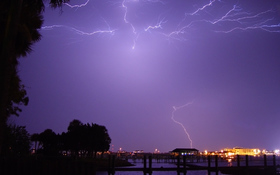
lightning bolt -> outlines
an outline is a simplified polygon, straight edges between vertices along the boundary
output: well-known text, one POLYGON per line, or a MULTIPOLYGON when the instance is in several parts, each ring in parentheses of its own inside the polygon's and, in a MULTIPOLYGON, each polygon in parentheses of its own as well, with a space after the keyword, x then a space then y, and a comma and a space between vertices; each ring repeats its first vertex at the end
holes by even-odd
POLYGON ((53 25, 49 26, 44 26, 40 28, 43 30, 51 30, 55 28, 65 28, 69 30, 74 31, 76 34, 81 35, 85 35, 89 36, 97 34, 101 34, 106 33, 113 35, 114 35, 115 30, 98 30, 91 32, 85 32, 77 29, 73 27, 71 27, 64 25, 53 25))
MULTIPOLYGON (((210 0, 210 2, 209 3, 204 5, 196 10, 192 13, 185 13, 185 16, 178 25, 177 28, 177 30, 172 31, 168 33, 162 33, 163 35, 169 39, 175 39, 180 41, 184 41, 186 40, 179 35, 181 35, 185 34, 187 31, 187 29, 190 29, 193 24, 199 22, 209 22, 211 21, 203 20, 197 20, 189 22, 187 25, 183 25, 183 27, 179 27, 187 20, 187 16, 189 15, 192 16, 196 15, 201 11, 202 11, 207 7, 214 5, 212 4, 217 0, 210 0)), ((214 23, 212 22, 211 22, 212 24, 214 23)))
MULTIPOLYGON (((211 32, 229 34, 229 33, 241 31, 260 30, 273 33, 280 33, 280 23, 278 19, 276 19, 276 11, 270 10, 263 11, 256 13, 249 13, 242 9, 240 5, 234 4, 230 4, 227 11, 220 12, 226 8, 225 3, 219 0, 211 0, 199 6, 199 8, 194 9, 189 12, 183 12, 183 18, 170 18, 166 17, 161 19, 159 18, 155 25, 146 25, 146 27, 140 28, 136 25, 128 18, 130 13, 129 6, 133 3, 139 3, 140 5, 152 3, 159 3, 162 5, 168 4, 161 0, 120 0, 118 3, 123 10, 123 14, 120 19, 122 20, 124 25, 128 25, 132 35, 132 50, 136 48, 138 39, 147 32, 155 34, 160 34, 159 36, 165 37, 169 41, 186 41, 189 35, 201 28, 201 25, 206 25, 211 26, 211 30, 207 30, 211 32), (177 25, 175 24, 170 25, 175 20, 181 21, 177 25), (210 13, 212 11, 218 12, 215 15, 210 13), (216 9, 221 5, 222 2, 223 8, 216 9), (210 15, 205 16, 205 12, 210 15), (172 29, 173 25, 176 28, 172 29), (166 28, 167 25, 170 28, 166 28)), ((57 28, 63 28, 71 31, 79 35, 84 35, 89 36, 99 34, 107 34, 114 35, 117 30, 112 30, 107 22, 105 21, 108 27, 108 30, 97 30, 90 32, 86 32, 73 27, 62 25, 54 25, 42 27, 42 30, 49 30, 57 28)), ((68 3, 64 4, 71 8, 79 8, 87 6, 91 0, 84 0, 84 3, 77 5, 72 5, 68 3)), ((209 29, 205 26, 205 30, 209 29)))
POLYGON ((132 49, 133 51, 135 49, 137 40, 139 36, 139 33, 136 37, 135 39, 134 37, 132 49))
POLYGON ((231 9, 223 16, 219 19, 212 22, 210 23, 215 24, 221 21, 225 21, 223 20, 228 17, 230 13, 234 12, 235 11, 240 11, 241 10, 238 6, 234 5, 232 9, 231 9))
POLYGON ((175 113, 176 111, 188 106, 194 103, 192 102, 185 104, 181 106, 175 107, 174 105, 173 108, 172 115, 171 119, 176 123, 180 125, 183 129, 188 138, 188 139, 190 142, 190 147, 192 148, 193 141, 192 140, 189 133, 187 131, 183 124, 174 119, 175 115, 175 113))
MULTIPOLYGON (((199 8, 195 11, 194 12, 189 14, 190 15, 196 15, 198 12, 203 10, 207 7, 212 6, 212 4, 217 0, 210 0, 210 2, 209 3, 205 5, 200 8, 199 8)), ((186 13, 186 15, 187 15, 187 14, 186 13)))
MULTIPOLYGON (((212 23, 212 24, 216 24, 218 22, 236 22, 244 26, 233 27, 232 29, 220 31, 215 31, 217 32, 226 33, 230 33, 236 30, 240 30, 244 31, 249 30, 254 30, 259 29, 268 32, 275 32, 279 33, 280 31, 280 25, 278 24, 267 24, 270 22, 274 20, 274 18, 266 19, 265 21, 259 22, 253 22, 256 21, 263 20, 260 18, 264 18, 264 14, 265 15, 275 12, 271 10, 260 12, 254 15, 249 15, 236 18, 232 18, 232 16, 237 16, 241 14, 239 13, 235 14, 230 16, 231 15, 227 15, 231 12, 235 10, 233 9, 232 9, 224 16, 218 20, 212 23), (250 25, 245 25, 250 23, 254 23, 250 25)), ((244 14, 246 13, 241 13, 244 14)))
POLYGON ((89 2, 91 0, 87 0, 85 3, 78 5, 71 5, 68 3, 63 3, 66 5, 71 8, 80 8, 86 6, 89 2))
POLYGON ((274 33, 280 33, 280 22, 279 24, 271 25, 262 25, 258 26, 257 24, 257 26, 241 27, 236 27, 230 30, 226 31, 215 31, 218 33, 228 33, 232 32, 236 30, 243 30, 241 31, 252 30, 259 29, 263 30, 267 32, 274 33))
POLYGON ((220 30, 214 29, 214 32, 219 33, 225 33, 227 34, 239 30, 245 31, 250 30, 255 30, 259 29, 268 32, 274 32, 280 33, 280 23, 274 25, 272 22, 275 18, 271 18, 264 20, 263 19, 267 18, 266 14, 267 15, 275 13, 272 9, 264 11, 254 14, 250 14, 242 10, 242 8, 237 5, 235 5, 230 9, 222 16, 213 20, 200 19, 192 20, 191 16, 198 16, 199 12, 203 11, 207 8, 214 8, 214 4, 216 0, 211 0, 210 2, 202 6, 191 13, 185 13, 185 18, 181 20, 181 21, 177 27, 177 29, 168 33, 161 33, 170 40, 173 39, 181 41, 185 41, 184 37, 186 33, 190 33, 191 29, 196 30, 197 23, 208 23, 219 28, 223 27, 223 23, 227 22, 227 24, 230 23, 233 27, 227 30, 220 30), (185 24, 187 20, 190 21, 186 24, 185 24))
POLYGON ((190 29, 193 24, 193 22, 192 22, 187 25, 180 28, 179 29, 166 34, 167 33, 160 33, 169 39, 173 39, 181 41, 183 41, 187 40, 183 37, 180 36, 183 35, 186 33, 187 33, 187 29, 190 29))
MULTIPOLYGON (((132 29, 132 31, 136 36, 137 32, 136 34, 136 30, 134 26, 134 25, 127 20, 128 7, 125 5, 126 1, 127 0, 124 0, 122 3, 122 8, 126 9, 125 10, 124 17, 123 19, 125 23, 130 25, 132 29)), ((138 2, 138 0, 135 0, 133 1, 138 2)))
MULTIPOLYGON (((141 1, 139 0, 123 0, 121 6, 124 10, 124 15, 123 20, 126 24, 130 25, 131 29, 132 29, 132 33, 134 34, 133 44, 132 49, 134 50, 136 46, 136 43, 141 32, 136 32, 136 29, 134 25, 127 19, 128 13, 128 5, 127 7, 126 3, 131 2, 139 2, 141 1)), ((146 32, 151 30, 154 29, 162 28, 162 24, 167 22, 163 20, 159 21, 156 25, 152 26, 151 25, 145 28, 144 31, 146 32)), ((162 1, 158 0, 143 0, 140 2, 148 3, 160 3, 164 5, 166 4, 162 1)))
POLYGON ((164 21, 164 19, 163 19, 157 23, 157 24, 153 26, 149 26, 143 30, 146 32, 149 31, 150 29, 154 30, 152 29, 160 29, 158 28, 162 29, 162 24, 166 23, 168 21, 164 21))
MULTIPOLYGON (((235 19, 223 19, 222 21, 239 22, 238 23, 242 24, 246 23, 241 21, 249 19, 255 19, 262 15, 272 12, 274 11, 270 10, 266 10, 268 11, 261 12, 255 15, 249 16, 240 17, 235 19)), ((246 12, 242 13, 236 14, 229 16, 228 17, 236 16, 242 14, 247 14, 248 16, 248 13, 244 13, 246 12)))
MULTIPOLYGON (((132 50, 134 50, 136 46, 136 42, 139 36, 139 34, 137 34, 136 30, 133 24, 128 21, 127 18, 128 8, 125 4, 127 0, 123 0, 122 3, 122 9, 123 7, 125 11, 124 14, 123 21, 127 24, 129 24, 131 28, 134 35, 133 43, 132 48, 132 50)), ((139 0, 129 0, 135 2, 139 2, 139 0)))

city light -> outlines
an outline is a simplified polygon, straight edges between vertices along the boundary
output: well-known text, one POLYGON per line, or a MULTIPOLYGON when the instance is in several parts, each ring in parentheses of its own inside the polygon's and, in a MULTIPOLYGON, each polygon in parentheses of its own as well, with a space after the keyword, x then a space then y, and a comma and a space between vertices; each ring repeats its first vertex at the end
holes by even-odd
POLYGON ((160 153, 160 151, 156 148, 154 151, 154 153, 160 153))

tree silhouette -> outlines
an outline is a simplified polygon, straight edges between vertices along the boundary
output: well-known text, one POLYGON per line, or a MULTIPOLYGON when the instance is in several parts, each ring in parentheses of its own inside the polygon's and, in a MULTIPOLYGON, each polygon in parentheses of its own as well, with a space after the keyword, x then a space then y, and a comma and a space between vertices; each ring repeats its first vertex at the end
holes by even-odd
POLYGON ((9 103, 7 107, 7 115, 8 117, 12 115, 14 115, 19 116, 19 112, 21 112, 22 111, 20 107, 18 106, 23 105, 27 105, 29 101, 29 98, 27 97, 27 93, 25 89, 24 90, 24 85, 21 84, 21 81, 17 74, 16 74, 12 77, 11 81, 10 92, 12 93, 9 93, 9 103))
MULTIPOLYGON (((1 0, 0 3, 0 85, 0 154, 1 154, 4 136, 4 132, 7 127, 7 118, 13 114, 17 114, 22 110, 16 105, 28 103, 28 98, 26 98, 26 92, 18 77, 17 71, 18 61, 19 58, 26 55, 31 52, 31 45, 40 40, 41 36, 38 30, 41 28, 43 21, 42 13, 44 9, 44 5, 43 0, 1 0)), ((66 2, 70 0, 50 0, 51 7, 61 7, 66 2)))
POLYGON ((74 119, 76 120, 71 121, 68 127, 68 131, 65 135, 66 139, 66 144, 65 142, 66 147, 70 149, 72 154, 72 155, 79 156, 93 156, 93 152, 94 153, 94 157, 96 157, 96 153, 100 151, 100 152, 104 153, 104 152, 109 150, 111 139, 105 126, 103 126, 96 124, 83 124, 78 120, 74 119))
POLYGON ((82 145, 83 145, 82 141, 84 140, 84 127, 81 121, 75 119, 69 123, 68 129, 67 127, 68 131, 66 134, 66 143, 65 143, 71 151, 71 153, 73 156, 77 156, 79 155, 79 151, 82 150, 82 145))
POLYGON ((37 133, 33 133, 35 134, 32 134, 30 139, 31 139, 32 142, 35 142, 35 147, 34 145, 35 153, 37 153, 38 148, 40 144, 39 140, 40 142, 40 138, 38 133, 37 133))
POLYGON ((101 126, 96 124, 90 124, 92 125, 87 124, 86 126, 88 131, 86 141, 87 139, 88 151, 90 152, 94 152, 94 157, 96 157, 97 152, 102 152, 102 154, 106 151, 108 151, 110 146, 111 140, 111 139, 105 126, 101 126))
POLYGON ((43 154, 48 155, 58 155, 58 138, 56 134, 57 133, 55 133, 50 129, 46 129, 45 131, 39 134, 39 141, 41 142, 42 146, 42 150, 43 154))
POLYGON ((10 155, 19 156, 28 155, 30 150, 30 136, 25 127, 26 126, 9 125, 6 130, 5 141, 5 143, 3 147, 3 154, 10 155))
POLYGON ((55 134, 51 129, 47 129, 43 132, 39 134, 33 134, 30 139, 35 142, 35 147, 36 153, 42 153, 46 155, 57 155, 63 152, 70 152, 72 156, 77 157, 86 157, 84 156, 92 157, 96 157, 97 152, 103 153, 109 150, 111 142, 111 139, 105 126, 100 125, 91 123, 83 124, 80 120, 75 119, 70 122, 66 133, 64 132, 61 134, 55 134), (39 145, 41 145, 41 149, 37 149, 39 145))

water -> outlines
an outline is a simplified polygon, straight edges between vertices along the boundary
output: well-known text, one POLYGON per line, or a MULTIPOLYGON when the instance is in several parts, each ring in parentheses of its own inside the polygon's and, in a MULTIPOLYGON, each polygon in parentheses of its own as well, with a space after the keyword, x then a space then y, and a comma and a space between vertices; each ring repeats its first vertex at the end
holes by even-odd
MULTIPOLYGON (((174 163, 156 162, 157 161, 153 160, 152 165, 153 168, 161 168, 159 167, 168 168, 175 168, 178 166, 174 163)), ((250 157, 249 160, 249 166, 258 165, 264 165, 264 162, 262 157, 250 157)), ((114 174, 117 175, 143 175, 143 171, 126 171, 128 172, 122 171, 118 171, 114 174)), ((135 160, 129 159, 129 163, 130 162, 136 166, 126 167, 129 168, 143 168, 143 161, 139 159, 135 160)), ((153 171, 152 175, 177 175, 177 171, 153 171)), ((220 161, 218 162, 218 166, 237 166, 237 162, 233 161, 229 162, 224 160, 225 161, 220 161)), ((187 171, 187 175, 208 175, 208 171, 187 171)), ((208 162, 201 162, 197 163, 192 163, 195 165, 204 166, 208 166, 208 162)), ((274 164, 273 163, 272 158, 268 157, 267 161, 267 165, 269 166, 274 164)), ((276 157, 276 165, 280 165, 280 157, 276 157)), ((97 172, 97 175, 108 175, 108 173, 106 172, 97 172)), ((241 160, 240 162, 240 166, 245 166, 245 160, 241 160)), ((211 163, 211 167, 215 167, 215 163, 213 160, 211 163)), ((211 175, 215 175, 216 173, 211 171, 211 175)), ((149 165, 148 160, 147 159, 147 169, 149 165)), ((225 175, 223 174, 219 172, 219 175, 225 175)))
MULTIPOLYGON (((174 163, 162 163, 152 162, 152 167, 154 168, 158 168, 162 167, 167 168, 175 168, 178 166, 174 163)), ((177 172, 175 171, 153 171, 152 175, 177 175, 177 172)), ((143 175, 143 172, 141 171, 120 172, 118 171, 114 174, 117 175, 143 175)), ((207 171, 189 171, 188 170, 187 175, 208 175, 207 171)), ((129 168, 143 168, 143 164, 142 161, 136 161, 138 162, 129 161, 135 165, 136 166, 128 167, 129 168)), ((98 172, 97 175, 108 175, 108 173, 106 172, 98 172)), ((148 160, 147 162, 147 168, 148 166, 148 160)), ((213 175, 215 174, 214 172, 213 175)))

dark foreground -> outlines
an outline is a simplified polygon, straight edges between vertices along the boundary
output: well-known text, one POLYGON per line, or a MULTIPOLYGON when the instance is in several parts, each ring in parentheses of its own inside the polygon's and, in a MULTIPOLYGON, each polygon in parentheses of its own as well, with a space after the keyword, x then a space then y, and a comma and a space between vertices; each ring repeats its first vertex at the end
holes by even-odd
MULTIPOLYGON (((107 169, 108 165, 108 159, 104 159, 100 158, 96 159, 90 158, 78 158, 78 159, 66 157, 30 157, 20 158, 12 157, 14 158, 9 157, 3 158, 3 156, 0 160, 0 175, 58 175, 95 175, 97 171, 102 171, 107 169)), ((128 166, 133 165, 127 161, 123 160, 115 160, 115 166, 117 167, 128 166)))
POLYGON ((177 161, 175 167, 154 167, 152 162, 156 163, 150 155, 146 161, 146 156, 142 159, 143 167, 132 167, 128 168, 127 166, 131 166, 132 164, 125 160, 121 160, 114 157, 116 156, 108 156, 108 158, 99 158, 95 159, 91 158, 83 158, 61 157, 30 156, 30 157, 21 158, 13 157, 4 157, 0 158, 0 175, 26 175, 24 174, 33 175, 94 175, 100 171, 106 171, 110 174, 114 174, 117 172, 122 172, 126 171, 132 174, 135 172, 143 172, 143 174, 152 174, 156 171, 165 172, 177 172, 177 174, 186 174, 190 171, 205 171, 209 174, 215 173, 216 174, 223 173, 221 174, 242 175, 273 175, 278 174, 277 168, 280 168, 278 164, 277 166, 274 160, 274 165, 267 165, 265 160, 265 165, 261 165, 255 166, 254 165, 248 166, 248 156, 246 156, 246 165, 240 165, 239 158, 237 162, 237 166, 227 166, 219 165, 217 156, 215 156, 214 163, 210 156, 208 156, 208 166, 203 166, 196 164, 193 162, 188 162, 185 155, 181 158, 177 156, 177 161), (210 163, 216 164, 214 165, 210 163))

